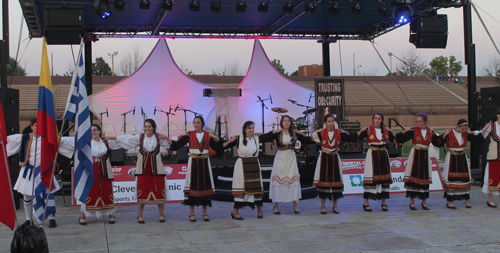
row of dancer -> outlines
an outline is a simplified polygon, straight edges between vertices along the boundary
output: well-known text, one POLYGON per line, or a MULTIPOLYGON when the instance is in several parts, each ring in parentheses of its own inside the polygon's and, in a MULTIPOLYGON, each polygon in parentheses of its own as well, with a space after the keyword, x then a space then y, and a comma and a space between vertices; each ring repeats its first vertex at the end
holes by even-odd
MULTIPOLYGON (((190 154, 184 190, 185 198, 184 204, 190 206, 189 221, 196 221, 194 207, 202 205, 203 209, 203 220, 210 221, 207 211, 214 193, 213 180, 208 152, 209 148, 219 151, 234 146, 238 146, 240 158, 236 162, 235 167, 232 192, 235 202, 231 217, 240 220, 239 209, 245 206, 257 207, 259 219, 263 217, 262 208, 263 189, 259 163, 257 159, 259 143, 277 140, 278 150, 271 175, 270 196, 274 203, 273 212, 280 215, 278 203, 293 202, 294 213, 300 214, 297 204, 301 197, 299 176, 297 164, 293 150, 297 140, 305 144, 313 142, 320 142, 322 150, 315 170, 314 183, 321 199, 321 213, 326 214, 326 199, 333 200, 333 212, 338 214, 337 200, 342 198, 343 186, 340 158, 338 154, 340 140, 354 142, 366 137, 370 148, 367 153, 363 182, 365 190, 363 209, 370 212, 369 200, 382 200, 382 210, 388 210, 385 200, 389 198, 389 187, 391 180, 389 159, 385 147, 387 141, 405 142, 412 139, 413 144, 404 178, 407 195, 410 199, 410 210, 416 210, 414 198, 422 198, 422 208, 428 210, 426 203, 432 173, 427 148, 431 142, 436 146, 446 146, 449 150, 446 157, 444 174, 445 192, 448 208, 455 208, 452 201, 465 199, 469 208, 470 172, 464 150, 466 141, 482 141, 489 131, 495 133, 492 138, 500 139, 496 134, 500 129, 498 121, 488 124, 480 134, 467 131, 467 120, 460 120, 455 129, 449 130, 439 137, 427 125, 427 115, 419 114, 416 118, 416 126, 398 134, 383 126, 383 113, 375 113, 372 118, 374 123, 355 134, 350 134, 340 129, 335 129, 333 115, 325 115, 326 128, 315 132, 311 138, 305 136, 300 132, 292 130, 290 116, 283 116, 280 123, 282 130, 260 135, 254 133, 254 123, 249 121, 245 123, 241 134, 224 143, 218 142, 217 138, 203 131, 204 121, 199 115, 192 121, 196 131, 185 133, 176 142, 156 132, 156 123, 149 118, 144 124, 144 134, 129 136, 110 137, 101 139, 99 125, 92 125, 92 151, 94 167, 94 184, 86 203, 82 203, 79 224, 86 225, 85 217, 89 215, 108 215, 110 224, 115 223, 112 187, 112 174, 109 158, 109 150, 120 148, 131 149, 139 147, 136 175, 138 208, 138 223, 145 223, 142 214, 145 204, 157 204, 159 208, 159 222, 165 222, 164 205, 167 198, 166 179, 159 153, 160 147, 176 149, 188 144, 190 149, 190 154)), ((32 140, 37 140, 36 136, 30 135, 9 135, 8 154, 11 155, 21 151, 24 164, 21 174, 30 174, 35 154, 32 140)), ((29 177, 20 176, 14 189, 24 194, 27 221, 31 220, 29 200, 29 190, 19 186, 29 185, 29 177)), ((70 157, 73 152, 74 137, 61 138, 60 154, 70 157)), ((492 187, 484 187, 490 191, 488 206, 494 207, 491 192, 498 192, 498 187, 492 187)), ((485 182, 489 182, 488 171, 492 170, 498 175, 498 165, 487 168, 485 182)), ((36 130, 36 120, 32 125, 36 130)), ((48 218, 55 223, 54 217, 48 218)))

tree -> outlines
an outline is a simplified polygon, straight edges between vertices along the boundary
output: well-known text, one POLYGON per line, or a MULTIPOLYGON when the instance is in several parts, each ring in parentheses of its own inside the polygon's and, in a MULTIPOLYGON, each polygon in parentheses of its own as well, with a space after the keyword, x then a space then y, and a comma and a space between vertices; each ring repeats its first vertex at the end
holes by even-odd
POLYGON ((500 58, 496 55, 492 55, 494 56, 490 56, 489 62, 485 68, 483 68, 481 72, 483 76, 493 76, 500 77, 500 58))
POLYGON ((120 61, 119 66, 118 65, 120 74, 124 76, 128 76, 135 72, 141 65, 143 62, 143 57, 140 51, 139 45, 135 45, 137 46, 133 47, 132 51, 128 51, 124 58, 120 61))
POLYGON ((413 48, 408 50, 402 55, 402 62, 398 64, 397 63, 397 68, 399 71, 401 76, 420 76, 424 75, 424 71, 427 67, 426 68, 426 63, 420 60, 418 52, 413 48))
POLYGON ((182 72, 183 70, 184 74, 189 75, 193 75, 195 74, 193 70, 194 69, 192 69, 188 66, 182 63, 181 64, 180 62, 179 67, 181 70, 182 72))
POLYGON ((102 57, 98 57, 94 63, 92 63, 92 75, 95 76, 111 76, 112 74, 110 66, 106 63, 102 57))
POLYGON ((290 76, 298 76, 298 70, 295 71, 290 74, 290 76))
POLYGON ((27 74, 24 68, 20 66, 20 65, 14 58, 10 57, 9 58, 9 62, 6 67, 8 76, 26 76, 27 74))
POLYGON ((449 57, 450 58, 444 56, 440 56, 433 58, 429 64, 431 67, 429 73, 431 75, 446 75, 449 73, 453 73, 451 74, 457 75, 463 68, 461 61, 457 62, 455 57, 453 55, 449 57))
POLYGON ((241 71, 239 65, 239 61, 237 60, 232 60, 234 61, 225 62, 224 66, 220 66, 218 69, 214 70, 212 70, 212 72, 214 75, 223 76, 239 76, 244 75, 243 71, 241 71))
POLYGON ((290 74, 287 72, 285 72, 285 70, 283 66, 280 62, 281 61, 277 59, 273 59, 271 62, 276 69, 277 70, 278 70, 282 75, 287 76, 290 74))

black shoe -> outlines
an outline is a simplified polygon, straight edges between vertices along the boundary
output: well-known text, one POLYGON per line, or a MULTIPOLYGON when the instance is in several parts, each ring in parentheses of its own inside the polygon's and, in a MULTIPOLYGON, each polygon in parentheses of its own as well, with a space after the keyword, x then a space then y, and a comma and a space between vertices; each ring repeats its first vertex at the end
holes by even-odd
POLYGON ((372 211, 371 207, 370 209, 367 209, 371 206, 367 205, 364 205, 363 203, 363 207, 364 211, 371 212, 372 212, 372 211))
POLYGON ((450 204, 446 203, 447 208, 450 209, 457 209, 457 207, 455 206, 450 206, 448 205, 450 204))
POLYGON ((335 207, 333 207, 332 210, 334 214, 339 214, 340 212, 339 211, 335 211, 335 207))
POLYGON ((381 207, 382 207, 382 211, 388 211, 388 208, 386 204, 382 204, 381 207))
POLYGON ((325 210, 325 207, 321 207, 321 211, 320 213, 324 215, 328 214, 325 212, 327 211, 322 211, 324 208, 325 210))
POLYGON ((466 208, 472 208, 472 206, 470 205, 466 205, 466 208))
POLYGON ((262 219, 263 217, 263 213, 261 212, 258 212, 258 215, 257 218, 262 219), (260 213, 260 216, 259 214, 260 213))
POLYGON ((160 221, 160 223, 164 223, 166 220, 165 221, 165 216, 164 215, 160 215, 159 223, 160 221), (163 219, 160 218, 164 217, 163 218, 163 219))
POLYGON ((139 218, 143 218, 144 217, 140 216, 138 218, 137 216, 137 220, 139 224, 145 224, 144 218, 142 221, 140 220, 139 219, 139 218))
MULTIPOLYGON (((410 205, 409 203, 410 210, 415 210, 416 212, 417 208, 414 206, 413 208, 411 203, 410 205)), ((414 204, 413 203, 413 205, 414 205, 414 204)), ((422 206, 423 208, 423 205, 422 206)))
POLYGON ((295 215, 296 214, 300 214, 300 209, 299 211, 297 206, 294 206, 293 208, 294 210, 295 215), (296 207, 297 209, 298 210, 295 209, 296 207))
POLYGON ((189 215, 189 218, 190 222, 196 222, 196 220, 195 215, 189 215), (193 217, 195 219, 190 219, 193 217))
POLYGON ((488 207, 495 208, 497 208, 497 206, 490 203, 490 201, 488 201, 486 202, 488 207))
POLYGON ((31 225, 31 221, 30 220, 26 220, 23 224, 23 225, 30 226, 31 225))
POLYGON ((273 207, 273 210, 274 214, 278 215, 282 214, 281 213, 278 208, 278 211, 276 211, 274 210, 278 207, 273 207))
POLYGON ((80 217, 79 219, 78 217, 78 221, 80 225, 87 225, 86 220, 85 222, 85 218, 80 217), (82 221, 83 219, 83 223, 82 221))
POLYGON ((203 215, 203 218, 205 222, 209 222, 210 220, 209 216, 207 215, 203 215))
POLYGON ((231 211, 231 215, 232 219, 240 220, 244 220, 243 216, 242 218, 240 214, 240 217, 236 217, 231 211))
POLYGON ((427 207, 429 206, 424 206, 424 204, 421 204, 422 209, 425 210, 431 210, 427 207))
POLYGON ((49 222, 49 228, 53 228, 57 227, 57 224, 55 219, 50 219, 49 222))

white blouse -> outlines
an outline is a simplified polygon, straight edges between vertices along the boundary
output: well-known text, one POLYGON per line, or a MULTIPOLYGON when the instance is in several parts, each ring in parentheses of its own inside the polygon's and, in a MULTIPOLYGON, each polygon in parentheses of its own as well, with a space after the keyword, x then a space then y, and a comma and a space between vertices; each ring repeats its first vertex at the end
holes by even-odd
MULTIPOLYGON (((41 137, 37 137, 37 141, 32 141, 30 149, 30 151, 28 159, 28 164, 32 165, 35 167, 39 166, 41 162, 41 137), (36 165, 34 164, 35 162, 35 152, 36 154, 36 165)), ((6 144, 7 151, 7 155, 10 156, 14 155, 20 152, 22 139, 23 134, 13 134, 15 135, 11 135, 7 136, 7 146, 6 144)), ((20 160, 24 160, 24 157, 20 157, 20 160)), ((34 136, 33 139, 35 139, 34 136)))
MULTIPOLYGON (((123 148, 127 150, 134 149, 140 145, 140 134, 136 134, 138 135, 125 135, 117 136, 116 138, 116 142, 123 148)), ((150 152, 154 150, 156 148, 157 144, 157 139, 155 136, 147 137, 147 135, 144 135, 143 146, 146 151, 150 152)), ((166 149, 168 149, 170 146, 167 140, 165 139, 160 139, 160 146, 166 149)))

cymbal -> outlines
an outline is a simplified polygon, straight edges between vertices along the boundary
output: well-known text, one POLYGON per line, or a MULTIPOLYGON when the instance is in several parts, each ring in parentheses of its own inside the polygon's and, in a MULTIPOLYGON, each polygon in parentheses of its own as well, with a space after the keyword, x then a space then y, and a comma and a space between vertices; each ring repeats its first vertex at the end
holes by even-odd
POLYGON ((284 108, 280 107, 275 107, 270 109, 273 111, 279 113, 284 113, 288 112, 288 110, 284 108))
POLYGON ((274 123, 272 124, 264 125, 267 126, 278 126, 278 124, 274 123))
POLYGON ((303 112, 303 114, 308 114, 316 112, 318 110, 316 108, 313 108, 309 109, 303 112))

